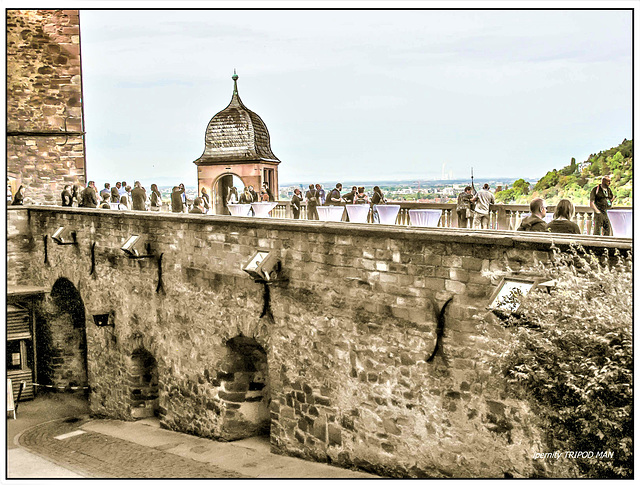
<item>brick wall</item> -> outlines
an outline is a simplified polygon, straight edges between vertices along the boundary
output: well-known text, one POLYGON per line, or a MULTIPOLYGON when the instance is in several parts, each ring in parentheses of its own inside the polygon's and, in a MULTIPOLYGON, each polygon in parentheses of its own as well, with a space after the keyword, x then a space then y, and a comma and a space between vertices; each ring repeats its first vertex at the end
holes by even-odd
MULTIPOLYGON (((211 438, 233 439, 231 431, 243 426, 242 405, 229 398, 229 340, 239 336, 249 338, 266 352, 272 451, 400 477, 475 477, 530 476, 537 472, 532 457, 540 448, 540 431, 526 405, 503 394, 500 377, 491 374, 491 342, 501 327, 480 328, 473 316, 482 312, 499 278, 488 272, 515 270, 530 263, 547 260, 552 245, 568 241, 566 237, 492 231, 488 233, 422 228, 383 228, 342 223, 241 219, 228 217, 119 212, 98 209, 34 208, 9 211, 9 227, 28 210, 31 244, 28 248, 29 265, 22 265, 21 282, 50 287, 58 277, 67 276, 80 290, 87 312, 87 338, 91 409, 94 413, 131 420, 128 393, 129 356, 142 347, 157 360, 159 416, 166 427, 211 438), (256 248, 278 251, 287 284, 270 286, 271 312, 262 317, 264 289, 241 270, 256 248), (129 260, 119 248, 131 234, 146 234, 154 252, 161 255, 163 291, 157 292, 159 273, 156 259, 129 260), (62 224, 77 230, 79 246, 52 246, 49 251, 50 266, 43 263, 43 237, 62 224), (447 310, 442 355, 427 363, 436 338, 436 313, 452 295, 455 299, 447 310), (91 314, 112 312, 114 327, 95 327, 91 314), (90 247, 95 242, 95 273, 91 275, 90 247)), ((630 248, 629 241, 584 237, 581 243, 595 249, 610 247, 630 248)))
POLYGON ((65 184, 85 184, 84 138, 81 134, 83 127, 79 16, 77 10, 7 10, 7 171, 9 176, 15 179, 14 188, 22 184, 27 188, 25 201, 42 204, 60 203, 59 196, 65 184), (63 131, 75 133, 71 135, 56 134, 63 131))

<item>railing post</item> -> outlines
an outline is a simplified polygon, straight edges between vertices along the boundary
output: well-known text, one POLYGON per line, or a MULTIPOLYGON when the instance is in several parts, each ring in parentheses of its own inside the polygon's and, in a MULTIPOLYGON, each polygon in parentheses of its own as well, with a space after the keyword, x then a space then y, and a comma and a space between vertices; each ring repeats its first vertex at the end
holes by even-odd
POLYGON ((496 205, 492 206, 497 209, 496 229, 501 230, 509 230, 509 223, 507 219, 507 212, 505 207, 501 204, 502 205, 496 205))

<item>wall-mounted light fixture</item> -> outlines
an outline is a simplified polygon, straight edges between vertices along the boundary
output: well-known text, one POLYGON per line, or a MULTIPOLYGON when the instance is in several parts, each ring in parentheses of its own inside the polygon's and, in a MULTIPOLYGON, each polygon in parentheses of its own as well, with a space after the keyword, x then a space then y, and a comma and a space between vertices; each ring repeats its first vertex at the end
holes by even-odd
POLYGON ((165 293, 162 280, 162 262, 163 252, 158 256, 154 255, 151 249, 151 245, 146 240, 146 238, 140 235, 131 235, 121 248, 129 258, 134 259, 152 258, 157 260, 158 266, 158 284, 156 290, 157 293, 165 293))
POLYGON ((244 271, 250 275, 257 281, 269 282, 277 278, 280 267, 280 263, 274 251, 257 251, 243 268, 244 271))
POLYGON ((146 242, 142 236, 138 235, 131 235, 121 248, 130 258, 134 259, 149 258, 153 257, 153 254, 151 254, 150 244, 146 242))
POLYGON ((539 279, 528 277, 509 276, 503 278, 491 297, 489 308, 497 310, 501 310, 513 312, 517 311, 520 304, 516 299, 519 296, 524 296, 537 286, 539 279))
POLYGON ((115 327, 114 323, 112 321, 110 324, 110 313, 103 313, 101 314, 95 314, 91 316, 93 316, 94 324, 99 327, 104 327, 108 326, 115 327))
POLYGON ((68 227, 61 226, 53 233, 52 238, 57 244, 62 245, 73 245, 77 244, 76 232, 69 229, 68 227))

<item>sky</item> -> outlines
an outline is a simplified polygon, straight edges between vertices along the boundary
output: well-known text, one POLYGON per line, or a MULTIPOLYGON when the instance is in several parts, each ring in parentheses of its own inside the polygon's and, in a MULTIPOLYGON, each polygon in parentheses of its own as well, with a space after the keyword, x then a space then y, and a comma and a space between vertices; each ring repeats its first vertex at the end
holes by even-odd
POLYGON ((270 133, 272 152, 280 159, 279 184, 334 181, 425 180, 446 177, 469 178, 472 166, 476 178, 540 178, 549 170, 585 160, 588 156, 632 138, 632 12, 628 10, 573 10, 369 9, 360 10, 124 9, 80 10, 84 104, 88 178, 100 184, 124 179, 131 182, 197 185, 195 160, 203 153, 206 124, 231 101, 234 68, 238 75, 238 92, 245 106, 262 118, 270 133))

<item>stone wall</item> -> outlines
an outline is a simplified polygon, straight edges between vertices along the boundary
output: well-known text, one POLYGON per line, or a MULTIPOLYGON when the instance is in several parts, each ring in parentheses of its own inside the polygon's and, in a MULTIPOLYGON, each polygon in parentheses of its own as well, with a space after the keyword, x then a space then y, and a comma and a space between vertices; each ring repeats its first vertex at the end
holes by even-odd
MULTIPOLYGON (((18 227, 28 209, 28 260, 18 276, 23 283, 50 286, 62 275, 70 279, 81 293, 87 312, 87 342, 91 408, 94 413, 125 419, 133 419, 128 380, 131 357, 137 349, 147 350, 157 363, 159 416, 164 427, 217 439, 234 439, 255 425, 245 406, 250 390, 231 371, 228 342, 238 336, 265 350, 267 363, 260 366, 265 384, 258 398, 269 404, 272 451, 398 477, 475 477, 530 476, 544 471, 534 469, 533 453, 542 449, 534 417, 524 404, 503 394, 500 377, 491 374, 491 340, 502 331, 499 326, 483 330, 472 317, 482 311, 500 278, 497 273, 517 270, 533 262, 548 260, 552 245, 569 241, 566 236, 419 228, 382 228, 371 225, 108 211, 101 210, 34 207, 9 211, 9 227, 18 227), (270 309, 264 306, 265 288, 241 270, 257 248, 276 251, 282 263, 281 283, 269 285, 270 309), (43 237, 62 224, 78 231, 78 246, 50 246, 49 265, 43 264, 43 237), (130 259, 119 249, 131 233, 146 235, 158 259, 130 259), (436 315, 450 297, 454 298, 446 311, 442 352, 429 362, 436 339, 436 315), (90 315, 111 312, 114 327, 96 327, 90 315), (95 243, 95 272, 91 274, 91 244, 95 243)), ((630 249, 630 242, 617 239, 585 237, 580 241, 590 248, 617 247, 630 249)))
POLYGON ((23 184, 26 188, 26 202, 60 204, 59 196, 65 184, 85 184, 85 163, 83 126, 79 15, 77 10, 7 10, 7 173, 14 181, 14 189, 23 184))

